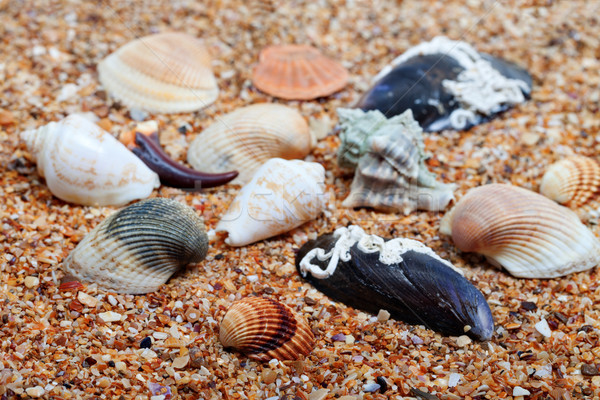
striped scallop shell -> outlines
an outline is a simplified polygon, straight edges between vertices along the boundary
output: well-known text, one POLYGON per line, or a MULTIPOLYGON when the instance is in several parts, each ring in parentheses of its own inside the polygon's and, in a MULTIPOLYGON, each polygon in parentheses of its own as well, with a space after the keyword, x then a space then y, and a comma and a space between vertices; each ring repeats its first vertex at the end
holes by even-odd
POLYGON ((174 200, 163 198, 153 198, 133 204, 118 211, 105 220, 85 236, 64 262, 64 268, 67 273, 79 280, 97 284, 101 288, 122 293, 137 294, 155 291, 163 284, 179 269, 191 263, 196 263, 204 259, 208 249, 208 240, 202 220, 193 209, 174 200))
POLYGON ((595 160, 591 158, 582 156, 571 156, 555 163, 551 165, 543 176, 540 189, 540 193, 551 199, 556 201, 576 211, 581 218, 585 219, 593 215, 598 216, 600 209, 599 196, 600 198, 600 164, 595 160))
POLYGON ((340 90, 347 85, 348 77, 348 72, 341 64, 325 56, 316 48, 306 45, 277 45, 267 47, 261 51, 258 65, 253 69, 252 82, 260 90, 275 97, 291 100, 309 100, 330 95, 340 90))
POLYGON ((268 361, 272 359, 285 360, 295 360, 308 354, 314 348, 315 338, 306 320, 284 304, 271 299, 258 297, 248 297, 235 302, 226 313, 221 322, 219 337, 224 347, 231 347, 244 353, 250 358, 260 361, 268 361))
POLYGON ((451 235, 455 245, 461 250, 467 252, 476 252, 487 256, 492 262, 506 268, 513 276, 525 278, 552 278, 589 269, 600 263, 600 242, 589 229, 582 224, 576 214, 541 195, 525 189, 505 184, 490 184, 470 190, 442 220, 440 229, 442 233, 451 235))
POLYGON ((296 159, 302 159, 310 153, 312 146, 312 140, 308 124, 296 109, 277 104, 264 103, 244 107, 220 117, 211 125, 193 140, 188 151, 188 161, 195 169, 211 173, 228 172, 236 169, 240 173, 233 183, 243 184, 249 181, 258 168, 271 158, 296 159))
POLYGON ((128 107, 142 109, 150 112, 171 113, 190 112, 206 107, 215 101, 219 92, 217 84, 211 68, 211 57, 202 42, 196 38, 183 33, 169 32, 152 35, 137 39, 124 45, 104 59, 98 65, 99 79, 106 90, 128 107))

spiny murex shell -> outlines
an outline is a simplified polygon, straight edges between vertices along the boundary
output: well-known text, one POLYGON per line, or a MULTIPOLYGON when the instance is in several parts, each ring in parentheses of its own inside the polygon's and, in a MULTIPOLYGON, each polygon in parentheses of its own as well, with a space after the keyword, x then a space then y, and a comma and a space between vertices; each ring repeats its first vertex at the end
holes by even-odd
POLYGON ((470 190, 442 219, 440 229, 442 233, 452 236, 455 245, 461 250, 467 252, 475 252, 485 255, 493 264, 502 266, 515 277, 530 278, 552 278, 589 269, 600 263, 600 242, 589 229, 582 224, 576 214, 539 194, 525 189, 505 184, 489 184, 470 190))
POLYGON ((286 305, 272 299, 257 297, 248 297, 235 302, 226 313, 220 324, 219 338, 224 347, 234 348, 244 353, 253 359, 261 361, 268 361, 272 359, 285 360, 294 360, 309 353, 314 346, 315 338, 306 320, 286 305))
POLYGON ((487 340, 492 336, 494 324, 490 309, 483 295, 448 262, 442 259, 429 248, 418 241, 402 238, 387 240, 375 235, 368 235, 357 225, 337 229, 333 234, 324 235, 305 244, 297 254, 296 265, 300 274, 318 289, 333 299, 350 306, 376 314, 381 309, 388 311, 392 317, 411 324, 421 324, 431 329, 450 335, 467 335, 480 340, 487 340))
POLYGON ((216 121, 193 140, 188 151, 188 161, 193 168, 207 172, 216 173, 236 170, 240 173, 233 183, 245 184, 250 180, 258 168, 271 158, 302 159, 310 153, 312 146, 312 140, 308 125, 304 119, 297 110, 283 105, 265 103, 243 107, 223 116, 218 117, 216 121))
POLYGON ((324 189, 325 173, 323 166, 317 163, 273 158, 264 164, 254 175, 251 181, 242 188, 217 226, 215 231, 228 231, 228 237, 226 243, 233 246, 242 246, 284 233, 310 220, 314 219, 322 212, 326 205, 326 201, 324 189))
POLYGON ((116 206, 125 204, 133 200, 148 197, 160 184, 158 176, 116 139, 92 122, 78 115, 74 114, 58 122, 52 122, 35 130, 25 131, 20 134, 37 164, 38 173, 45 178, 47 186, 55 196, 65 201, 85 205, 101 206, 112 205, 116 206))
POLYGON ((126 44, 100 62, 98 68, 100 82, 108 92, 129 107, 141 109, 151 112, 176 113, 193 111, 206 107, 215 101, 219 92, 217 84, 211 68, 211 57, 202 42, 196 38, 183 33, 167 32, 142 37, 126 44))
POLYGON ((583 219, 600 216, 600 204, 599 200, 600 192, 600 164, 595 160, 591 158, 582 156, 572 156, 566 158, 551 165, 543 176, 540 188, 540 193, 551 199, 556 201, 574 210, 583 219))
POLYGON ((343 202, 344 207, 371 207, 384 211, 401 211, 407 214, 417 209, 433 211, 443 210, 453 198, 454 184, 446 184, 436 181, 435 175, 429 172, 425 164, 426 156, 423 143, 422 130, 413 117, 410 109, 399 115, 388 119, 380 112, 376 110, 365 112, 359 109, 338 109, 341 128, 340 138, 341 143, 338 154, 339 164, 344 167, 356 167, 355 175, 351 188, 351 193, 343 202))
POLYGON ((153 198, 133 204, 118 211, 105 220, 85 236, 64 262, 64 270, 76 279, 96 284, 101 288, 122 293, 137 294, 155 291, 163 284, 179 269, 191 263, 196 263, 204 259, 208 249, 208 240, 202 220, 193 209, 174 200, 163 198, 153 198))

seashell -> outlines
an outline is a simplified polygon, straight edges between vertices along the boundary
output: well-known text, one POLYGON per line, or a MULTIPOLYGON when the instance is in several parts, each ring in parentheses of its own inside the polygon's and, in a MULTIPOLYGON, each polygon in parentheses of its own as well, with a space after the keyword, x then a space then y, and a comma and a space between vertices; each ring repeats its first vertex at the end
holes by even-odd
POLYGON ((514 276, 524 278, 552 278, 589 269, 600 263, 600 242, 589 229, 582 224, 577 216, 570 210, 537 193, 507 184, 490 184, 472 189, 442 218, 440 230, 443 234, 451 235, 456 247, 465 252, 475 252, 485 255, 493 264, 502 266, 514 276))
POLYGON ((101 61, 98 65, 99 79, 106 90, 128 107, 157 113, 179 113, 195 111, 212 104, 218 96, 219 90, 211 68, 211 57, 202 42, 195 37, 182 33, 168 32, 146 36, 127 43, 101 61))
POLYGON ((540 188, 540 193, 547 197, 572 209, 584 220, 593 217, 598 217, 600 213, 600 164, 595 160, 591 158, 582 156, 572 156, 566 158, 551 165, 543 176, 540 188))
POLYGON ((239 174, 237 179, 233 183, 245 184, 250 180, 258 168, 271 158, 302 159, 310 153, 312 146, 312 140, 308 125, 298 111, 292 108, 277 104, 270 104, 264 103, 241 108, 221 117, 194 139, 188 151, 188 161, 195 169, 215 173, 237 170, 239 174))
POLYGON ((133 204, 114 213, 86 235, 83 239, 64 261, 63 266, 68 275, 82 281, 95 283, 101 288, 121 293, 136 294, 146 293, 157 290, 179 269, 191 263, 197 263, 205 258, 208 248, 208 240, 202 220, 193 209, 174 200, 163 198, 153 198, 133 204))
POLYGON ((257 297, 247 297, 235 302, 226 313, 220 324, 219 338, 224 347, 230 347, 245 353, 249 358, 260 361, 268 361, 272 359, 285 360, 295 360, 310 353, 315 343, 315 338, 306 320, 298 315, 286 305, 272 299, 257 297))
POLYGON ((331 95, 345 87, 348 80, 348 72, 341 64, 325 56, 316 48, 306 45, 275 45, 263 49, 259 56, 259 64, 253 69, 252 80, 253 84, 260 90, 275 97, 290 100, 310 100, 331 95))
POLYGON ((35 130, 25 131, 21 135, 37 164, 38 173, 45 178, 47 186, 55 196, 65 201, 85 205, 103 206, 110 205, 122 205, 134 200, 148 197, 154 189, 160 185, 158 176, 116 139, 95 124, 78 115, 72 115, 58 122, 52 122, 35 130))
POLYGON ((435 175, 429 172, 425 164, 426 156, 423 143, 422 130, 413 117, 410 109, 388 120, 379 110, 365 112, 358 109, 338 109, 341 128, 340 137, 341 143, 338 154, 338 161, 341 166, 357 167, 349 196, 341 203, 345 207, 370 207, 383 211, 401 211, 406 214, 418 209, 433 211, 443 210, 453 198, 456 185, 437 182, 435 175))
POLYGON ((524 102, 531 92, 532 80, 527 71, 511 63, 487 54, 479 53, 467 43, 453 40, 441 36, 411 48, 394 60, 374 78, 374 84, 359 100, 356 106, 364 110, 378 109, 388 116, 398 115, 408 109, 412 110, 415 118, 426 131, 440 131, 446 129, 463 130, 487 121, 497 114, 506 110, 516 104, 524 102))
POLYGON ((368 235, 357 225, 337 229, 334 233, 321 236, 303 245, 296 257, 296 266, 301 276, 326 295, 349 306, 375 314, 382 310, 388 311, 392 317, 410 324, 419 324, 448 335, 467 335, 479 340, 491 339, 494 327, 491 311, 483 295, 448 262, 442 259, 428 247, 417 241, 403 238, 385 239, 375 235, 368 235))
POLYGON ((217 226, 215 231, 226 231, 229 237, 224 241, 231 246, 242 246, 284 233, 308 221, 316 218, 326 206, 326 202, 324 190, 325 172, 323 166, 317 163, 273 158, 264 164, 255 174, 250 182, 242 188, 217 226))

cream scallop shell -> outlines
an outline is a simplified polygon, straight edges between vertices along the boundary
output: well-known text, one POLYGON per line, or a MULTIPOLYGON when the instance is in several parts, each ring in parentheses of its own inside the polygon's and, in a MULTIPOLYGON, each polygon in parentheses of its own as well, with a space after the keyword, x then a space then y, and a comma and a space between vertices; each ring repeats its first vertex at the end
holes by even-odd
POLYGON ((188 161, 195 169, 211 173, 216 173, 236 170, 240 173, 233 183, 243 184, 249 181, 258 168, 271 158, 302 159, 308 155, 312 146, 312 140, 308 125, 298 111, 293 108, 278 104, 264 103, 241 108, 219 118, 211 125, 193 140, 188 151, 188 161))
POLYGON ((215 231, 226 231, 229 237, 224 241, 231 246, 242 246, 284 233, 310 220, 314 219, 324 210, 326 203, 324 188, 325 172, 323 166, 317 163, 273 158, 266 163, 256 172, 251 181, 242 188, 217 226, 215 231))
POLYGON ((94 283, 104 289, 122 293, 137 294, 155 291, 168 280, 170 276, 185 265, 201 261, 207 253, 208 241, 203 221, 193 209, 174 200, 163 198, 153 198, 133 204, 118 211, 105 220, 85 236, 64 262, 63 267, 67 273, 79 280, 94 283))
POLYGON ((74 114, 58 122, 52 122, 35 130, 20 133, 37 165, 39 175, 45 178, 47 186, 55 196, 65 201, 85 205, 103 206, 110 205, 122 205, 134 200, 148 197, 160 184, 158 176, 114 137, 90 121, 78 115, 74 114))
POLYGON ((583 220, 593 216, 597 217, 600 213, 600 164, 595 160, 591 158, 582 156, 572 156, 566 158, 551 165, 543 176, 540 188, 540 193, 551 199, 556 201, 574 210, 583 220))
POLYGON ((441 221, 440 232, 451 235, 455 245, 462 251, 480 253, 486 256, 494 263, 506 268, 513 276, 525 278, 552 278, 589 269, 600 263, 600 242, 588 228, 583 225, 574 213, 539 194, 522 188, 504 184, 490 184, 470 190, 441 221))
POLYGON ((182 33, 168 32, 142 37, 126 44, 100 62, 98 66, 99 79, 105 89, 128 107, 142 109, 150 112, 179 113, 194 111, 206 107, 215 101, 219 92, 217 84, 211 68, 211 57, 202 42, 195 37, 182 33))
POLYGON ((221 322, 219 337, 224 347, 229 347, 239 350, 253 359, 260 361, 269 361, 274 358, 280 360, 295 360, 309 353, 314 347, 315 338, 306 320, 284 304, 272 299, 257 297, 248 297, 235 302, 226 313, 221 322))

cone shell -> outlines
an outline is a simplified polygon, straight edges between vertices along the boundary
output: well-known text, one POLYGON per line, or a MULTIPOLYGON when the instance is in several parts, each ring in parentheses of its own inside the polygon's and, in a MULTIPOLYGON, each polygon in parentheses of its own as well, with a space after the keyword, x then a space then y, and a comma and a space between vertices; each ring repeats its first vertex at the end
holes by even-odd
POLYGON ((90 232, 69 255, 64 262, 64 270, 78 280, 94 283, 104 289, 121 293, 137 294, 155 291, 169 279, 171 275, 184 266, 201 261, 207 253, 208 241, 203 222, 193 209, 174 200, 162 198, 153 198, 128 206, 113 214, 90 232))
POLYGON ((298 315, 287 306, 275 300, 258 297, 249 297, 235 302, 226 313, 220 325, 220 340, 224 347, 231 347, 244 353, 250 358, 260 361, 268 361, 272 359, 285 360, 295 360, 308 354, 314 348, 315 338, 306 320, 298 315))
POLYGON ((214 123, 193 140, 188 151, 188 161, 195 169, 211 173, 218 173, 236 170, 240 173, 233 183, 245 184, 250 180, 259 167, 272 158, 295 159, 302 159, 310 153, 312 145, 311 136, 308 125, 298 111, 292 108, 276 104, 258 104, 238 109, 217 119, 214 123))
POLYGON ((307 45, 279 45, 267 47, 261 51, 258 65, 253 69, 252 82, 258 89, 272 96, 290 100, 309 100, 330 95, 340 90, 347 85, 348 77, 348 72, 341 64, 324 56, 318 49, 307 45))
POLYGON ((589 269, 600 263, 600 242, 589 229, 582 224, 576 214, 541 195, 522 188, 503 184, 490 184, 470 190, 441 221, 441 232, 452 236, 455 245, 461 250, 467 252, 478 252, 488 257, 493 263, 501 265, 516 277, 529 278, 552 278, 589 269))
POLYGON ((168 32, 143 37, 126 44, 100 62, 98 68, 100 82, 108 92, 129 107, 146 110, 150 112, 173 113, 190 112, 206 107, 215 101, 219 92, 211 67, 211 58, 205 46, 196 38, 182 33, 168 32))
POLYGON ((598 216, 600 209, 600 164, 592 158, 581 156, 572 156, 555 163, 549 167, 542 179, 540 193, 551 199, 556 201, 576 211, 579 216, 586 219, 593 215, 598 216))
POLYGON ((325 170, 320 164, 295 160, 286 160, 275 158, 265 163, 255 174, 250 182, 242 188, 217 226, 215 231, 227 231, 229 237, 224 241, 231 246, 242 246, 284 233, 308 221, 316 218, 326 206, 324 190, 325 170))
POLYGON ((52 122, 35 130, 22 132, 21 136, 37 165, 38 173, 45 178, 47 186, 55 196, 65 201, 85 205, 101 206, 112 205, 122 205, 134 200, 148 197, 160 184, 158 176, 114 137, 90 121, 78 115, 74 114, 58 122, 52 122))

